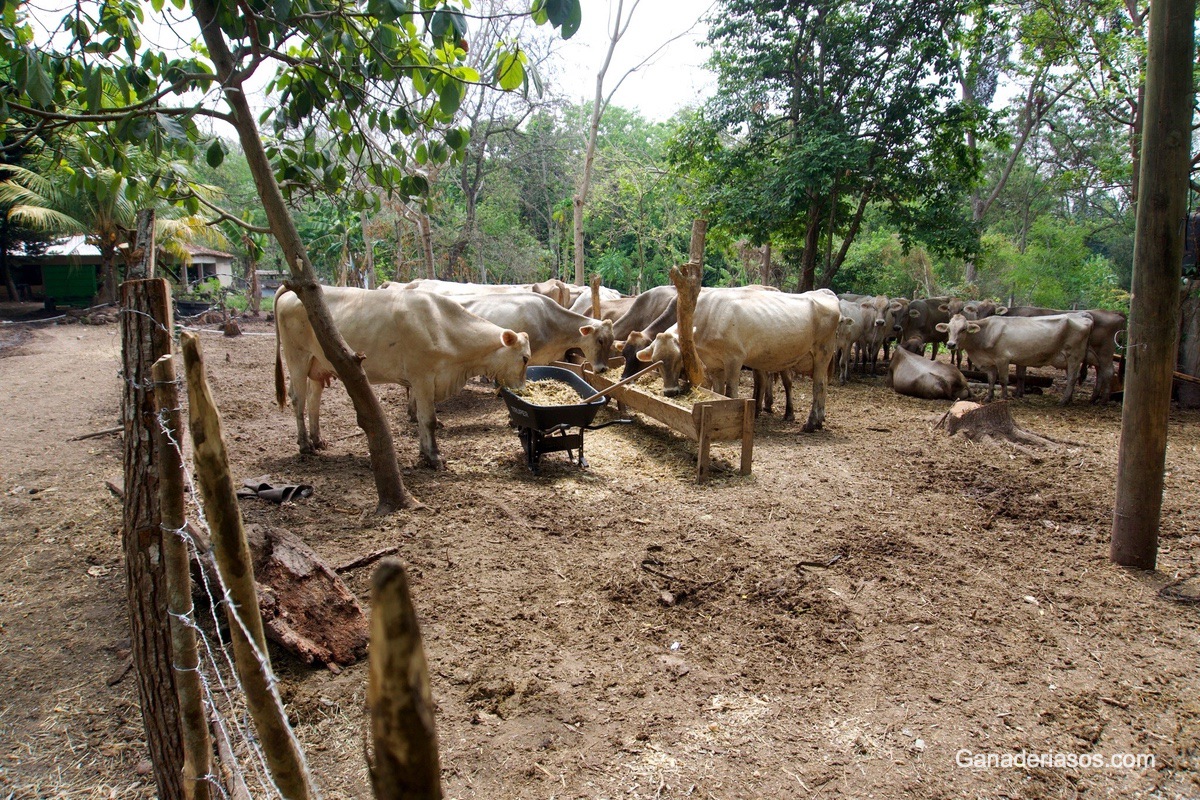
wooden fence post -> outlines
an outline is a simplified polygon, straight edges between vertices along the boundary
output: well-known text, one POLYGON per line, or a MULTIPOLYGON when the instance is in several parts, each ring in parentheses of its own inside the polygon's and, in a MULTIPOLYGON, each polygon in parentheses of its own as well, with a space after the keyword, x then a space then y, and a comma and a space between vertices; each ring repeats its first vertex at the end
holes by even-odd
POLYGON ((152 443, 152 431, 157 427, 151 370, 153 363, 172 348, 170 291, 166 280, 150 278, 123 282, 121 292, 124 455, 123 550, 126 569, 131 648, 148 748, 159 798, 181 798, 185 796, 182 778, 185 761, 178 712, 170 626, 164 623, 168 616, 166 579, 161 558, 163 540, 158 489, 159 463, 152 443))
POLYGON ((173 658, 184 754, 183 789, 187 800, 209 800, 209 781, 212 770, 212 752, 204 704, 195 631, 184 619, 195 617, 191 594, 190 561, 188 549, 183 540, 183 529, 186 522, 179 399, 173 356, 167 353, 152 366, 159 419, 153 430, 160 467, 159 495, 163 536, 163 560, 166 576, 173 658))
POLYGON ((368 696, 374 752, 371 774, 374 796, 380 800, 438 800, 442 795, 434 715, 427 665, 406 575, 399 560, 390 557, 382 562, 373 574, 368 696))
POLYGON ((221 431, 220 418, 205 377, 203 360, 197 334, 184 332, 181 337, 189 401, 189 418, 197 480, 211 534, 212 551, 226 592, 226 608, 238 675, 273 779, 281 794, 289 800, 303 800, 315 795, 300 749, 291 732, 273 683, 265 636, 257 598, 252 559, 242 522, 221 431))
POLYGON ((1127 364, 1110 557, 1117 564, 1145 569, 1155 569, 1161 512, 1169 409, 1179 327, 1181 277, 1192 132, 1194 25, 1196 0, 1156 0, 1151 4, 1140 183, 1137 208, 1131 308, 1128 329, 1127 364))

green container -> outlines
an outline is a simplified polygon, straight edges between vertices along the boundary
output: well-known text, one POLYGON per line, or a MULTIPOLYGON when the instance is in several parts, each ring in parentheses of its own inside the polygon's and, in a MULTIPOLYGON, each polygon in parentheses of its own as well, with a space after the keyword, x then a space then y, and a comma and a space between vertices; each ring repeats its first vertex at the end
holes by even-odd
POLYGON ((45 298, 53 300, 56 305, 79 306, 87 306, 91 304, 98 291, 97 267, 93 265, 42 265, 42 273, 45 298))

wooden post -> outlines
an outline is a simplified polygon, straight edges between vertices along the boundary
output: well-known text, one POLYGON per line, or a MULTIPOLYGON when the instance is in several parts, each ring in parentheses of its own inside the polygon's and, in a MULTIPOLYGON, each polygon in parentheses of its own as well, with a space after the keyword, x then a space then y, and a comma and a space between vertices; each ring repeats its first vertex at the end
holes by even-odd
POLYGON ((602 280, 601 275, 597 274, 592 276, 590 283, 592 302, 592 317, 596 319, 601 319, 601 305, 600 288, 602 280))
POLYGON ((699 412, 697 468, 697 483, 706 482, 709 476, 711 457, 710 459, 711 439, 711 406, 702 403, 699 412))
POLYGON ((373 575, 368 696, 374 753, 371 775, 375 798, 382 800, 435 800, 442 797, 433 704, 426 660, 405 572, 399 560, 390 557, 382 562, 373 575))
POLYGON ((207 800, 210 796, 208 779, 212 769, 212 752, 204 704, 195 631, 183 619, 194 619, 194 607, 191 597, 190 556, 182 534, 186 522, 179 399, 173 356, 168 353, 153 364, 153 372, 158 421, 153 429, 156 451, 159 461, 159 497, 162 521, 163 561, 166 575, 167 605, 170 612, 170 630, 184 754, 183 773, 184 797, 188 800, 207 800))
POLYGON ((684 372, 692 386, 703 386, 704 371, 695 351, 693 331, 695 306, 699 296, 703 272, 703 262, 707 220, 697 218, 693 224, 688 264, 671 268, 670 277, 677 290, 678 298, 677 303, 678 335, 684 372))
POLYGON ((755 424, 753 402, 747 401, 743 409, 742 424, 740 475, 750 475, 752 468, 754 425, 755 424))
POLYGON ((704 257, 707 226, 707 220, 702 218, 694 219, 691 235, 689 250, 689 263, 698 265, 702 267, 704 262, 704 257))
POLYGON ((178 712, 170 630, 165 622, 168 612, 166 578, 162 563, 162 536, 158 486, 160 466, 152 441, 152 432, 157 426, 151 374, 152 363, 172 350, 170 289, 164 279, 126 280, 121 286, 124 461, 123 527, 122 542, 126 571, 132 657, 148 747, 159 798, 184 797, 182 778, 185 761, 178 712))
POLYGON ((133 264, 127 276, 127 280, 150 278, 155 277, 156 263, 155 215, 154 209, 144 209, 137 212, 136 221, 136 248, 133 255, 133 264))
POLYGON ((1156 0, 1151 6, 1140 185, 1138 195, 1131 308, 1128 332, 1127 365, 1110 558, 1117 564, 1145 569, 1155 568, 1163 489, 1168 415, 1179 322, 1179 305, 1191 142, 1193 41, 1196 0, 1156 0))
POLYGON ((195 468, 205 514, 212 536, 212 549, 227 596, 226 609, 238 675, 244 690, 248 709, 255 724, 272 778, 284 798, 301 800, 315 795, 302 754, 290 730, 274 685, 263 626, 257 599, 251 554, 242 523, 221 431, 220 417, 206 380, 198 335, 185 331, 181 337, 189 401, 189 424, 193 445, 195 468))

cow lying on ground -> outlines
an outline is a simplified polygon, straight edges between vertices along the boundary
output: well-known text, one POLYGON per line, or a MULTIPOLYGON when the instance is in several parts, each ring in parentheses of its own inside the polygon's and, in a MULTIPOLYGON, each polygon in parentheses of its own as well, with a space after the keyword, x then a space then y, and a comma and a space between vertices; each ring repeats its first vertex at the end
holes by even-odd
MULTIPOLYGON (((837 296, 828 290, 792 294, 758 288, 743 287, 734 289, 708 289, 700 293, 694 316, 694 337, 697 354, 715 391, 736 398, 742 366, 773 373, 792 370, 813 376, 813 403, 804 431, 813 431, 823 426, 830 363, 836 346, 836 332, 842 317, 837 296)), ((651 346, 638 353, 638 359, 647 362, 664 359, 664 387, 677 387, 682 364, 677 335, 667 332, 657 336, 651 346)), ((793 408, 786 408, 785 419, 794 419, 793 408)))
POLYGON ((915 339, 894 350, 889 367, 889 385, 899 394, 926 399, 967 399, 970 395, 967 380, 960 370, 953 365, 926 359, 917 353, 923 345, 915 339))
POLYGON ((993 399, 995 384, 999 379, 1004 399, 1008 397, 1009 366, 1053 366, 1067 370, 1067 383, 1061 403, 1065 405, 1071 401, 1079 373, 1086 357, 1088 341, 1093 325, 1093 318, 1088 312, 1029 318, 995 316, 976 321, 967 320, 963 314, 957 314, 947 323, 940 323, 937 328, 947 335, 948 344, 963 348, 973 363, 987 370, 989 374, 989 401, 993 399))
MULTIPOLYGON (((370 383, 393 383, 408 386, 416 409, 422 461, 438 470, 446 467, 435 440, 435 403, 456 394, 471 376, 483 375, 509 388, 520 389, 524 384, 525 369, 530 357, 529 335, 502 328, 474 315, 449 298, 434 293, 322 287, 322 293, 336 327, 350 348, 363 358, 362 366, 370 383)), ((322 391, 336 373, 320 348, 299 298, 282 286, 275 297, 277 347, 275 378, 277 403, 285 408, 284 363, 290 379, 290 395, 295 410, 298 446, 302 454, 324 446, 320 436, 319 414, 322 391), (309 427, 304 426, 307 407, 309 427)))

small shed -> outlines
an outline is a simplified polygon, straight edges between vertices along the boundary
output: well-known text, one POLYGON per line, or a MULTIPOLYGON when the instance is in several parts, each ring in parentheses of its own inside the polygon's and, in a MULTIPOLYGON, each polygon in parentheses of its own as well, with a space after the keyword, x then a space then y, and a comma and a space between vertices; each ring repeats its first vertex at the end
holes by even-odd
POLYGON ((183 264, 173 256, 161 252, 158 260, 176 276, 181 285, 188 286, 215 277, 223 288, 233 286, 233 264, 235 256, 225 252, 197 245, 186 244, 182 246, 189 256, 189 260, 183 264))
POLYGON ((49 305, 86 306, 92 303, 99 289, 98 277, 101 260, 99 248, 88 243, 82 234, 61 240, 46 247, 36 256, 10 252, 10 267, 19 295, 25 300, 43 300, 49 305))

